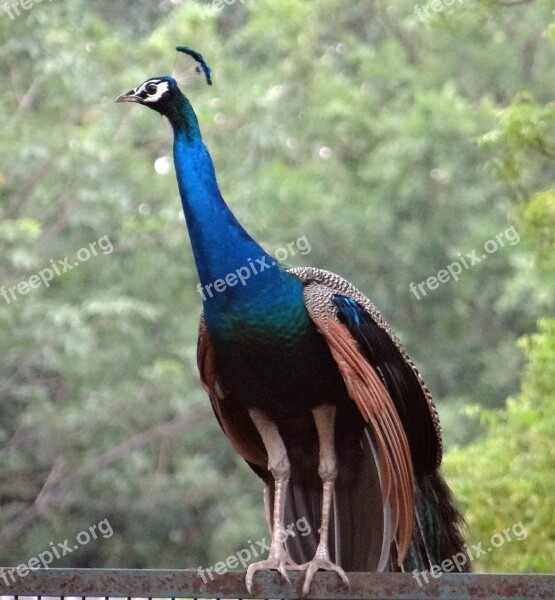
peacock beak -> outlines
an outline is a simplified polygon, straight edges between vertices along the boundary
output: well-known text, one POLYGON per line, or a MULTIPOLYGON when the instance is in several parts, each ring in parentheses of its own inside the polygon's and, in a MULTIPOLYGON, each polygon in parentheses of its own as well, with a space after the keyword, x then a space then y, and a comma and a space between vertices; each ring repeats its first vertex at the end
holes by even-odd
POLYGON ((136 89, 131 89, 131 90, 118 96, 115 101, 116 103, 127 102, 141 102, 142 98, 136 94, 136 89))

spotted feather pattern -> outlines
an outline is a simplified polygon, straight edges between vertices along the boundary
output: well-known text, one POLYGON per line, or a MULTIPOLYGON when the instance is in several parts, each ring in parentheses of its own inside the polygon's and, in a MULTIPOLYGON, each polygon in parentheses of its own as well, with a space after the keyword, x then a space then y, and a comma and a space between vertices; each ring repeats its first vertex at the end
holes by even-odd
MULTIPOLYGON (((326 287, 330 291, 350 298, 362 306, 374 321, 389 337, 416 378, 419 384, 429 409, 430 415, 436 435, 436 468, 440 465, 442 458, 442 442, 440 422, 438 413, 430 392, 419 372, 399 340, 373 303, 360 291, 348 281, 336 274, 328 271, 311 267, 298 267, 289 269, 291 273, 297 276, 305 285, 318 284, 326 287)), ((319 310, 326 312, 332 311, 332 315, 337 318, 332 304, 330 304, 328 294, 321 293, 312 301, 318 304, 318 297, 321 303, 319 310)))

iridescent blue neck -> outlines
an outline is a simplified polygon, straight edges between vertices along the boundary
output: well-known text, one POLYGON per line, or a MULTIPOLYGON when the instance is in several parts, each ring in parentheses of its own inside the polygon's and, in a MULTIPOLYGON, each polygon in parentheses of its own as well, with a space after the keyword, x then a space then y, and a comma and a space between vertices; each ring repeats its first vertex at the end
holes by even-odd
POLYGON ((179 189, 200 282, 199 291, 203 299, 207 323, 211 313, 214 317, 230 310, 253 312, 253 297, 257 294, 272 304, 271 297, 291 286, 300 288, 290 275, 286 274, 262 248, 244 229, 233 215, 220 194, 211 157, 203 143, 195 114, 188 100, 181 95, 182 106, 169 117, 174 130, 174 158, 179 189))
POLYGON ((247 234, 226 205, 219 191, 211 158, 200 137, 191 140, 182 132, 176 130, 174 142, 174 157, 178 183, 187 225, 201 285, 206 286, 247 264, 247 261, 266 255, 262 248, 247 234))

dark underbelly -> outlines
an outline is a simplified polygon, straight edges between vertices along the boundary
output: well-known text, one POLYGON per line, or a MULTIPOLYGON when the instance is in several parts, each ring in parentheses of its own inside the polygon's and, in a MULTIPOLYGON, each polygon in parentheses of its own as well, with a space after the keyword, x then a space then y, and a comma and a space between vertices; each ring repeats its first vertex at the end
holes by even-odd
POLYGON ((327 404, 337 406, 335 434, 335 441, 339 470, 338 485, 348 484, 356 475, 356 466, 359 462, 361 450, 360 440, 364 426, 364 422, 353 400, 349 397, 342 377, 324 339, 310 322, 310 326, 291 339, 281 340, 257 338, 247 342, 243 339, 216 344, 216 360, 218 376, 224 388, 229 391, 234 402, 239 402, 249 408, 258 408, 270 417, 276 424, 284 441, 291 464, 291 475, 293 480, 301 479, 305 484, 321 485, 318 470, 319 442, 312 411, 316 407, 327 404))

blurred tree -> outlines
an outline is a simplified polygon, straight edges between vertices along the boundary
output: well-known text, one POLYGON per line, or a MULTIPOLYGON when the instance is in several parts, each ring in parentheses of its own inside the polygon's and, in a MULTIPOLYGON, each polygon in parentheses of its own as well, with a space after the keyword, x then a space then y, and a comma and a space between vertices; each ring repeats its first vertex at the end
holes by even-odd
POLYGON ((538 307, 543 307, 548 317, 538 321, 538 332, 521 339, 520 346, 524 349, 528 362, 524 370, 520 393, 508 400, 505 408, 495 411, 479 410, 481 418, 487 425, 487 434, 470 445, 450 453, 447 459, 447 469, 460 499, 464 503, 474 539, 488 547, 490 536, 520 522, 526 527, 526 538, 520 541, 517 548, 504 545, 479 560, 479 568, 487 570, 552 572, 555 567, 555 453, 553 447, 555 436, 555 287, 555 188, 541 188, 552 183, 555 152, 555 104, 541 105, 527 95, 520 95, 506 108, 498 111, 498 126, 483 137, 482 143, 491 153, 492 172, 506 187, 515 204, 515 212, 519 217, 521 230, 530 241, 534 251, 529 260, 518 262, 518 272, 504 301, 514 303, 529 300, 538 307))
MULTIPOLYGON (((403 339, 441 406, 447 445, 468 443, 480 430, 479 420, 462 412, 470 404, 494 409, 517 390, 521 358, 514 342, 547 312, 551 299, 540 271, 527 268, 533 259, 527 227, 533 227, 545 245, 552 237, 551 167, 531 159, 535 127, 546 139, 554 79, 555 50, 542 35, 552 11, 548 1, 514 8, 464 3, 421 22, 412 3, 273 0, 234 3, 221 9, 194 2, 118 2, 69 0, 37 4, 13 18, 3 12, 0 19, 1 97, 5 113, 0 150, 0 282, 10 302, 0 295, 0 472, 0 563, 18 563, 108 517, 115 532, 63 558, 56 566, 180 567, 212 564, 265 534, 258 481, 233 453, 213 418, 195 368, 196 331, 201 302, 174 179, 169 126, 140 110, 122 111, 112 103, 116 95, 150 76, 170 71, 174 45, 185 43, 202 51, 214 69, 214 87, 189 89, 226 198, 247 228, 272 251, 306 235, 311 254, 288 257, 291 264, 311 264, 337 271, 353 281, 374 300, 403 339), (524 241, 503 248, 419 300, 409 291, 410 282, 421 282, 514 225, 524 241), (511 209, 512 195, 482 167, 489 153, 499 169, 516 169, 520 198, 541 192, 528 206, 526 222, 511 209), (31 277, 67 258, 73 269, 33 288, 31 277), (513 97, 525 89, 536 101, 521 100, 508 107, 513 97), (500 130, 478 145, 475 141, 496 126, 500 130), (98 254, 79 260, 94 241, 98 254)), ((530 352, 532 364, 549 353, 541 338, 530 352)), ((534 545, 525 564, 540 568, 534 545)), ((545 247, 545 274, 553 256, 545 247)), ((477 511, 462 491, 471 516, 477 511)))

